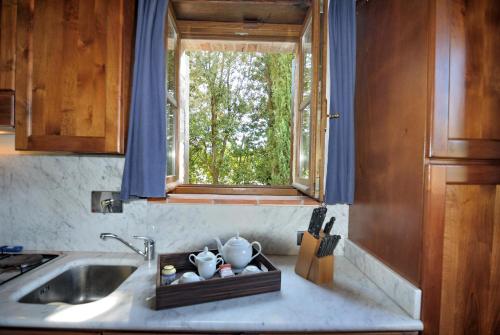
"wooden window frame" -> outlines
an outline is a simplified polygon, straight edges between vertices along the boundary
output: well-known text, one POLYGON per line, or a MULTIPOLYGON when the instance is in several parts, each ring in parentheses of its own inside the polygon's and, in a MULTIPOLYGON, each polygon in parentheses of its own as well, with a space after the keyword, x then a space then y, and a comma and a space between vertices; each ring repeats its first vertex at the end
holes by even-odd
POLYGON ((304 195, 298 190, 291 186, 272 186, 258 185, 254 186, 248 185, 243 186, 227 185, 196 184, 195 184, 180 184, 170 192, 174 194, 206 194, 229 195, 254 195, 277 196, 299 196, 304 195))
MULTIPOLYGON (((181 40, 176 18, 173 11, 172 3, 169 3, 165 26, 166 31, 165 36, 165 48, 168 53, 168 35, 171 26, 173 27, 176 37, 176 46, 174 58, 176 72, 175 75, 175 96, 171 95, 167 88, 166 94, 167 104, 173 105, 175 109, 175 151, 175 174, 170 175, 166 175, 167 191, 169 186, 174 187, 179 181, 179 175, 180 163, 179 159, 180 149, 180 140, 179 136, 180 132, 179 113, 179 83, 180 81, 179 76, 180 44, 180 40, 181 40)), ((168 70, 168 64, 166 64, 167 72, 168 70)), ((166 57, 168 61, 168 54, 167 53, 166 57)), ((166 79, 168 78, 168 73, 166 79)))
MULTIPOLYGON (((291 184, 284 186, 268 186, 192 184, 185 184, 179 178, 179 153, 180 132, 179 115, 176 116, 176 129, 177 133, 176 148, 176 176, 166 176, 167 192, 175 194, 207 194, 240 195, 293 196, 306 194, 312 198, 322 201, 323 197, 324 173, 324 145, 325 137, 323 132, 326 125, 326 88, 325 81, 319 78, 326 78, 326 66, 320 66, 321 59, 326 61, 327 22, 326 17, 328 6, 327 2, 323 2, 322 8, 320 0, 312 0, 310 8, 301 28, 293 27, 288 27, 286 32, 274 29, 274 35, 264 36, 268 27, 264 26, 259 33, 255 33, 254 28, 247 30, 255 35, 255 40, 262 41, 278 41, 287 42, 294 41, 297 45, 295 67, 295 89, 293 93, 292 114, 293 123, 291 141, 291 184), (310 129, 309 178, 305 179, 298 177, 299 152, 298 139, 300 139, 300 125, 299 121, 300 112, 310 104, 310 129), (312 72, 310 97, 303 101, 302 78, 303 74, 302 45, 302 37, 309 24, 311 25, 312 72)), ((181 40, 187 38, 207 39, 236 40, 248 40, 248 37, 229 36, 227 24, 203 22, 211 28, 210 33, 202 36, 193 33, 201 24, 200 22, 177 21, 173 12, 173 4, 169 3, 169 14, 172 18, 177 32, 176 70, 176 103, 180 101, 179 90, 180 73, 179 60, 182 53, 181 46, 181 40)), ((176 112, 180 114, 180 107, 177 103, 176 112)), ((238 26, 239 30, 245 31, 245 26, 238 26)), ((273 25, 275 29, 281 25, 273 25)))
MULTIPOLYGON (((294 147, 294 155, 295 159, 293 161, 294 166, 293 171, 292 185, 306 193, 309 193, 311 185, 311 175, 313 171, 311 168, 312 158, 312 135, 313 131, 312 116, 313 85, 311 85, 309 96, 304 100, 304 89, 303 85, 304 81, 304 68, 303 39, 308 29, 311 31, 311 40, 313 36, 313 30, 312 9, 310 9, 307 15, 299 38, 296 56, 297 61, 296 65, 298 74, 295 78, 298 80, 294 94, 296 94, 297 107, 294 114, 295 132, 295 137, 296 143, 294 147), (300 175, 300 156, 301 142, 302 138, 301 133, 302 129, 301 122, 302 113, 308 106, 310 110, 310 131, 311 133, 309 147, 309 178, 302 178, 300 175)), ((312 73, 314 73, 314 63, 312 63, 312 73)), ((313 79, 311 77, 311 83, 313 83, 313 79)), ((314 60, 314 56, 312 56, 312 60, 314 60)))
POLYGON ((324 134, 326 123, 325 119, 326 113, 326 87, 324 78, 326 77, 326 68, 322 62, 326 61, 326 25, 327 21, 324 13, 327 13, 328 5, 325 1, 322 8, 319 0, 313 0, 311 7, 304 22, 303 29, 300 36, 297 53, 298 86, 295 91, 297 105, 294 109, 294 126, 295 130, 294 143, 294 154, 297 158, 294 163, 293 178, 293 186, 311 197, 322 201, 324 197, 324 175, 324 144, 325 138, 324 134), (299 175, 301 128, 301 121, 302 111, 309 106, 310 110, 310 125, 309 178, 303 178, 299 175), (311 30, 311 42, 312 64, 311 90, 309 99, 304 100, 303 93, 303 86, 304 62, 302 50, 302 40, 309 26, 311 30))

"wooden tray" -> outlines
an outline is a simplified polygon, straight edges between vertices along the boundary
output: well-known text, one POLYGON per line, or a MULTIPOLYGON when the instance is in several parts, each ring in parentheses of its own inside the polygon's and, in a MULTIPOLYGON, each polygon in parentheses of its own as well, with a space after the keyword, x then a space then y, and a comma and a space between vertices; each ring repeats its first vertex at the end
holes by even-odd
MULTIPOLYGON (((265 256, 261 254, 254 259, 250 264, 254 265, 265 271, 259 273, 247 275, 236 275, 232 277, 221 278, 217 276, 207 280, 197 282, 173 285, 161 285, 161 269, 166 265, 170 264, 175 266, 177 270, 177 278, 181 276, 184 272, 191 271, 196 272, 196 267, 189 262, 188 258, 189 254, 193 253, 197 254, 198 252, 163 254, 158 255, 158 265, 156 279, 156 310, 196 304, 220 300, 259 294, 281 290, 281 271, 272 264, 265 256)), ((217 255, 218 250, 210 250, 217 255)))

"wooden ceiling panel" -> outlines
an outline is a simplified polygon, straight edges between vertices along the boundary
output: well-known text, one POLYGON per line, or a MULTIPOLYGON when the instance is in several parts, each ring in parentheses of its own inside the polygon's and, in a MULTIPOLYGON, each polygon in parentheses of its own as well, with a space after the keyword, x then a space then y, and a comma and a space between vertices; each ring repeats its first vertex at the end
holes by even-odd
POLYGON ((196 39, 181 39, 181 48, 186 51, 214 51, 237 52, 249 52, 272 53, 294 53, 296 49, 296 43, 290 42, 275 42, 263 41, 259 42, 251 41, 210 40, 196 39))
POLYGON ((177 24, 181 38, 202 39, 225 39, 236 40, 267 41, 283 41, 294 42, 298 41, 302 29, 302 25, 282 24, 277 24, 261 23, 253 24, 230 22, 194 21, 178 20, 177 24))
POLYGON ((310 0, 172 0, 172 2, 176 17, 179 20, 206 21, 229 22, 252 22, 282 24, 302 24, 305 18, 310 5, 310 0))

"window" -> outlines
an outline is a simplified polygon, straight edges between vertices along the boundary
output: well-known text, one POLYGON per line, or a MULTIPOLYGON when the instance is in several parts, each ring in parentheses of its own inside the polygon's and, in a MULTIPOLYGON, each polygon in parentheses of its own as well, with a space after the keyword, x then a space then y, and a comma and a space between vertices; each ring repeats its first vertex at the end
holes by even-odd
MULTIPOLYGON (((219 47, 220 51, 213 51, 217 47, 212 45, 211 50, 193 50, 185 49, 189 62, 189 163, 187 181, 192 184, 233 185, 255 185, 282 186, 291 184, 291 137, 292 115, 291 106, 292 92, 291 75, 292 71, 293 49, 288 52, 266 52, 222 51, 226 48, 219 47)), ((226 41, 225 46, 231 47, 232 42, 226 41)))
POLYGON ((179 193, 230 193, 227 187, 246 193, 251 186, 251 194, 258 194, 260 186, 262 190, 282 187, 275 194, 284 195, 289 188, 291 196, 296 190, 321 199, 320 185, 322 181, 322 157, 324 137, 323 131, 327 113, 322 113, 322 95, 324 91, 321 64, 325 32, 319 0, 311 0, 298 7, 280 3, 260 5, 235 2, 235 12, 210 12, 209 1, 198 1, 196 13, 191 15, 188 8, 175 1, 170 4, 168 20, 167 63, 167 108, 168 130, 167 182, 179 193), (279 101, 273 101, 276 87, 266 72, 267 62, 271 59, 281 63, 282 68, 274 74, 276 82, 281 81, 279 101), (253 12, 262 17, 248 22, 238 16, 238 10, 248 16, 253 12), (270 110, 275 111, 273 104, 281 104, 280 120, 276 121, 270 110), (262 6, 270 6, 263 16, 262 6), (183 18, 177 21, 176 14, 183 18))

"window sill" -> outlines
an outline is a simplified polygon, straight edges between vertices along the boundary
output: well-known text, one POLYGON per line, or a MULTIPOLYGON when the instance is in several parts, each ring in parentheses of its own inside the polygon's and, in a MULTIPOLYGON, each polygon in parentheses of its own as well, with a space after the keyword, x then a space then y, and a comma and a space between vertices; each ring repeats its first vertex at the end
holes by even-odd
POLYGON ((228 195, 206 194, 169 194, 167 198, 152 198, 148 199, 149 202, 175 204, 195 204, 218 205, 229 205, 270 206, 317 206, 321 205, 318 201, 307 196, 289 196, 241 195, 228 195))
POLYGON ((170 195, 174 194, 179 195, 228 195, 235 196, 233 195, 252 196, 303 196, 303 194, 293 186, 240 186, 218 185, 187 184, 172 183, 167 185, 167 191, 170 195))

